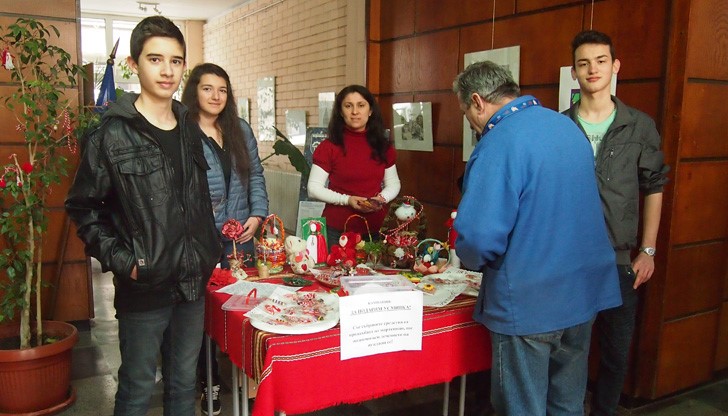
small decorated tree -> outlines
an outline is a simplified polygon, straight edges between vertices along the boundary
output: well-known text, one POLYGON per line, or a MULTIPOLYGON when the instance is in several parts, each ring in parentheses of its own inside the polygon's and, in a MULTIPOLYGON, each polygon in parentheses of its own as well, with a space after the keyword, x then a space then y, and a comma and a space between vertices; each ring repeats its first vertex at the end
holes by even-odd
POLYGON ((15 117, 16 124, 6 127, 20 132, 23 150, 12 154, 0 164, 0 234, 3 240, 0 246, 0 275, 0 322, 14 318, 16 311, 20 313, 20 348, 31 348, 31 320, 36 321, 35 338, 39 346, 43 342, 41 304, 43 241, 48 228, 47 197, 68 171, 69 163, 63 151, 76 149, 76 137, 94 120, 93 116, 85 112, 73 97, 78 97, 78 77, 83 74, 81 67, 73 62, 70 53, 52 43, 61 36, 57 29, 30 18, 19 18, 16 22, 4 27, 0 26, 0 47, 2 51, 2 71, 10 71, 10 79, 17 89, 0 100, 0 105, 4 105, 15 117))

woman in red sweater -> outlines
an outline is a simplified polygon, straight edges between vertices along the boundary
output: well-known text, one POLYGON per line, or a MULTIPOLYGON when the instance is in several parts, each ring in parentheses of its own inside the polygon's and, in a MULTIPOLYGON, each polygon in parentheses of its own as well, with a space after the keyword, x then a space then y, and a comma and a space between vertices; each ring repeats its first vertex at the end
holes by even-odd
MULTIPOLYGON (((351 85, 344 88, 337 94, 328 128, 328 138, 317 147, 313 155, 313 164, 308 182, 309 196, 327 203, 322 215, 326 218, 328 246, 337 244, 347 218, 354 213, 366 217, 370 230, 379 230, 386 214, 386 204, 397 196, 400 190, 400 182, 395 165, 396 152, 385 131, 381 110, 369 89, 359 85, 351 85)), ((363 221, 351 220, 345 230, 359 232, 364 239, 368 239, 367 228, 363 221)))

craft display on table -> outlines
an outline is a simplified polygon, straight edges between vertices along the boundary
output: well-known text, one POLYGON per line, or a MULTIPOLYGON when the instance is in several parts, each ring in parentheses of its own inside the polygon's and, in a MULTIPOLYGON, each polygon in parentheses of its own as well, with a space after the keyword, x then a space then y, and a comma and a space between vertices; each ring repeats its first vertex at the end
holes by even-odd
POLYGON ((359 264, 354 267, 347 269, 338 266, 322 269, 315 269, 311 271, 315 279, 323 285, 331 288, 341 286, 340 277, 349 275, 354 276, 368 276, 377 274, 373 269, 368 266, 363 264, 359 264))
POLYGON ((462 269, 450 267, 441 273, 428 275, 422 278, 422 281, 428 283, 433 283, 439 286, 444 285, 457 285, 464 284, 465 288, 461 293, 465 295, 477 297, 480 290, 482 279, 482 273, 470 271, 462 269))
POLYGON ((339 321, 339 308, 338 295, 332 293, 314 292, 293 292, 282 288, 274 291, 272 295, 246 314, 250 319, 251 326, 261 330, 281 334, 305 334, 318 332, 333 328, 339 321))
MULTIPOLYGON (((347 226, 350 220, 355 219, 361 220, 364 224, 367 230, 368 240, 366 241, 362 239, 355 245, 355 255, 356 263, 360 264, 364 263, 368 261, 368 256, 367 247, 372 248, 374 245, 374 243, 371 232, 368 222, 365 217, 358 214, 351 214, 346 220, 344 226, 344 232, 347 232, 347 226)), ((375 261, 372 265, 376 265, 375 261)))
POLYGON ((423 300, 423 306, 439 307, 443 307, 447 305, 468 288, 468 283, 464 280, 447 280, 447 283, 442 283, 445 281, 437 278, 438 275, 429 275, 423 277, 416 287, 425 293, 423 300))
POLYGON ((435 239, 428 238, 419 242, 416 248, 416 258, 413 270, 424 275, 443 272, 449 266, 449 255, 448 244, 435 239))
POLYGON ((287 260, 293 272, 297 274, 303 274, 310 273, 314 266, 314 261, 309 255, 306 241, 296 236, 288 236, 285 240, 285 251, 287 255, 287 260))
POLYGON ((274 274, 282 271, 287 260, 284 244, 285 236, 285 232, 282 220, 276 214, 271 214, 262 222, 260 238, 257 242, 256 249, 257 265, 259 270, 259 274, 262 278, 263 273, 268 274, 274 274), (277 221, 279 226, 275 226, 277 221))
POLYGON ((233 277, 240 280, 247 278, 247 275, 243 268, 244 263, 246 259, 245 253, 242 252, 238 254, 236 246, 236 241, 244 232, 244 227, 238 220, 230 218, 224 223, 221 230, 222 235, 231 240, 233 244, 233 253, 227 257, 233 277))
POLYGON ((403 196, 397 198, 390 203, 389 210, 383 222, 380 233, 383 237, 384 245, 382 256, 382 263, 386 266, 404 269, 411 269, 414 265, 417 245, 420 240, 425 238, 426 220, 421 202, 411 196, 403 196))
POLYGON ((339 266, 348 270, 357 264, 357 259, 356 255, 357 251, 356 246, 362 241, 361 237, 362 236, 355 232, 348 231, 341 234, 338 244, 332 246, 326 261, 327 265, 332 266, 339 266))
POLYGON ((326 239, 326 219, 323 217, 317 217, 313 218, 305 218, 301 220, 302 237, 306 242, 306 247, 311 258, 316 265, 325 265, 328 254, 328 249, 326 239))

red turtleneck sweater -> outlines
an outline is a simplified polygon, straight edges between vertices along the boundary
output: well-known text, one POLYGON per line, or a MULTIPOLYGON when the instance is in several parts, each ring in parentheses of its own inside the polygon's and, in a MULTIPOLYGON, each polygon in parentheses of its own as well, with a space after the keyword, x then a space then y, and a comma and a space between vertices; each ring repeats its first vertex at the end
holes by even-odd
MULTIPOLYGON (((371 197, 376 195, 381 191, 384 174, 384 170, 394 165, 396 160, 396 151, 391 145, 386 153, 386 163, 375 160, 371 156, 372 150, 366 140, 366 132, 354 132, 344 129, 344 148, 334 144, 329 140, 322 141, 313 153, 313 163, 320 167, 329 174, 329 181, 328 188, 336 192, 344 194, 365 197, 371 197)), ((372 232, 378 232, 386 215, 386 205, 382 210, 367 214, 362 214, 348 206, 339 206, 327 204, 323 213, 328 227, 343 231, 345 222, 350 215, 355 214, 363 215, 367 220, 372 232)), ((367 229, 361 220, 352 219, 345 230, 358 232, 366 236, 367 229)))

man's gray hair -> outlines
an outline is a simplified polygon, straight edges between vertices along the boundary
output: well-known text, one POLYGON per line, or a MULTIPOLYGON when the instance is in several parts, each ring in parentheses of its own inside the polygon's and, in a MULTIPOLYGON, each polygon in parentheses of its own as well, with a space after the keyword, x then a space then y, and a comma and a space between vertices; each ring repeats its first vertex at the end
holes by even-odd
POLYGON ((517 83, 514 81, 510 72, 507 68, 490 61, 484 61, 471 64, 462 72, 456 77, 453 83, 453 90, 456 94, 460 102, 469 106, 471 102, 472 93, 476 93, 489 103, 498 103, 505 98, 515 98, 520 96, 520 89, 517 83))

